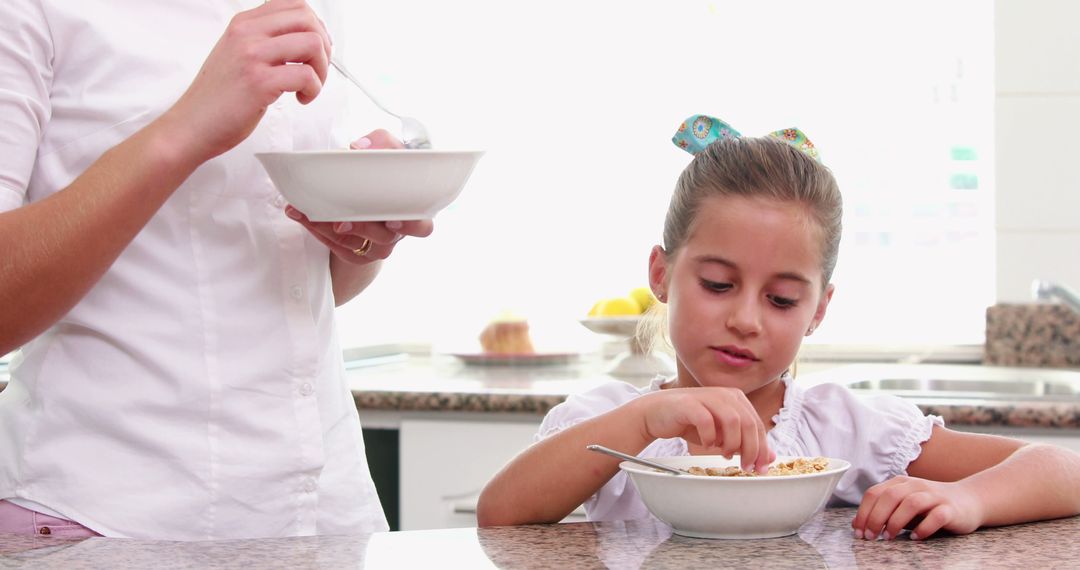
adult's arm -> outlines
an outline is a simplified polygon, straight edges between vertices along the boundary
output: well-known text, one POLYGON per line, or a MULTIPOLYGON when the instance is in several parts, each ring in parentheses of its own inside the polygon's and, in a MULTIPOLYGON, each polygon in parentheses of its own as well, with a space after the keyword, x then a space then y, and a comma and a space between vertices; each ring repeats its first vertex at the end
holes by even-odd
MULTIPOLYGON (((0 355, 14 349, 37 336, 71 309, 93 286, 172 193, 200 164, 236 146, 254 130, 267 107, 285 92, 295 92, 300 103, 308 103, 318 95, 326 75, 331 43, 321 22, 304 0, 275 0, 234 17, 186 92, 168 111, 123 142, 107 151, 71 184, 41 201, 0 213, 0 303, 4 314, 0 322, 0 355)), ((0 96, 7 102, 24 100, 15 89, 44 82, 39 71, 48 66, 48 34, 39 34, 18 45, 0 42, 0 58, 39 57, 40 61, 16 60, 0 79, 0 96), (9 70, 23 77, 10 78, 9 70)), ((7 118, 14 123, 29 124, 43 131, 48 112, 37 112, 33 105, 7 104, 3 112, 13 109, 21 115, 7 118)), ((47 101, 39 101, 39 108, 47 108, 47 101)), ((17 144, 34 145, 37 139, 17 144)), ((20 12, 18 6, 4 12, 20 12)))

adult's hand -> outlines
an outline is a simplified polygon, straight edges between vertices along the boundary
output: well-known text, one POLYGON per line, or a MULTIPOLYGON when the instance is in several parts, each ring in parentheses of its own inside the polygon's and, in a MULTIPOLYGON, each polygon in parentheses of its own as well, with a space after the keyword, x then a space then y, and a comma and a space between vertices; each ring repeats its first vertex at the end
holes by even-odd
MULTIPOLYGON (((433 232, 433 221, 429 219, 423 220, 398 220, 371 222, 315 222, 310 220, 300 211, 289 205, 286 209, 286 215, 303 225, 340 260, 352 265, 362 265, 387 258, 401 239, 406 236, 425 237, 433 232)), ((401 143, 386 131, 379 129, 353 142, 350 147, 360 153, 365 149, 404 148, 401 143)))
POLYGON ((234 147, 251 134, 269 106, 286 92, 294 92, 300 103, 307 104, 317 97, 326 78, 331 49, 330 38, 322 22, 304 0, 270 0, 261 6, 236 14, 206 60, 189 88, 166 114, 180 149, 198 165, 234 147))

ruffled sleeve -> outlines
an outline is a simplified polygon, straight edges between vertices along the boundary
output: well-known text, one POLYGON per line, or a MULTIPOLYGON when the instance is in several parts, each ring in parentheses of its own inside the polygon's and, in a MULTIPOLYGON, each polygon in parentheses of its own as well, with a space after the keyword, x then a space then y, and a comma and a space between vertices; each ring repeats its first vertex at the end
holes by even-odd
MULTIPOLYGON (((658 378, 648 388, 640 389, 622 382, 613 382, 583 393, 570 396, 567 400, 551 409, 541 424, 536 440, 544 439, 572 426, 617 408, 644 394, 658 390, 664 379, 658 378)), ((651 517, 632 482, 624 472, 620 471, 583 504, 589 521, 599 521, 628 520, 651 517)), ((680 438, 656 440, 644 449, 638 456, 651 457, 686 455, 688 451, 686 442, 680 438)))
POLYGON ((643 393, 632 385, 622 382, 610 382, 583 393, 570 395, 565 401, 553 407, 544 418, 537 434, 534 439, 538 441, 586 420, 610 411, 634 399, 643 393))
POLYGON ((930 439, 934 425, 945 426, 941 417, 924 415, 913 403, 891 395, 867 397, 858 396, 843 386, 832 384, 822 384, 808 389, 803 398, 795 436, 806 453, 839 458, 849 461, 852 465, 837 486, 834 497, 844 503, 858 504, 867 488, 897 476, 906 474, 908 465, 918 457, 922 451, 921 444, 930 439))

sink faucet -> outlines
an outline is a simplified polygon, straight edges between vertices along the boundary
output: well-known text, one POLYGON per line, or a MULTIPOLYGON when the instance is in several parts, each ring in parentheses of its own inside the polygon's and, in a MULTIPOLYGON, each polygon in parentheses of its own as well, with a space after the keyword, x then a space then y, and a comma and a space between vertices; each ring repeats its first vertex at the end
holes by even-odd
POLYGON ((1080 295, 1066 287, 1062 285, 1047 281, 1036 279, 1032 284, 1032 293, 1034 298, 1038 300, 1044 300, 1057 299, 1078 313, 1080 313, 1080 295))

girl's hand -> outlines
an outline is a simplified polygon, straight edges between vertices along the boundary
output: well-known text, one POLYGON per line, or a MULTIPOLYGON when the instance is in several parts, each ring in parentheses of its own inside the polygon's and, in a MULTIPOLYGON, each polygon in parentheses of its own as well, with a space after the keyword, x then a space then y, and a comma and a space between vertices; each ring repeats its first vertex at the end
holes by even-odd
POLYGON ((732 388, 707 387, 661 390, 638 399, 643 407, 645 437, 651 439, 679 437, 698 445, 717 448, 719 454, 729 458, 738 452, 743 470, 755 469, 760 473, 766 472, 769 464, 775 459, 775 454, 767 445, 766 430, 757 413, 742 391, 732 388))
MULTIPOLYGON (((286 215, 302 224, 334 254, 343 261, 356 265, 361 265, 387 258, 399 240, 406 236, 425 237, 433 232, 433 220, 390 221, 380 222, 312 222, 301 212, 289 205, 286 209, 286 215)), ((403 145, 386 131, 379 129, 349 145, 354 149, 377 148, 403 148, 403 145)))
POLYGON ((317 97, 326 78, 331 45, 325 26, 304 0, 271 0, 259 7, 237 14, 212 50, 189 88, 165 115, 176 143, 200 164, 234 147, 250 135, 269 106, 285 92, 295 92, 299 102, 306 105, 317 97))
POLYGON ((980 528, 982 519, 982 507, 977 495, 962 482, 940 482, 904 476, 900 476, 870 488, 865 494, 852 525, 856 537, 874 540, 881 534, 887 540, 894 538, 904 529, 914 524, 910 535, 912 539, 924 539, 943 529, 956 534, 967 534, 980 528))

